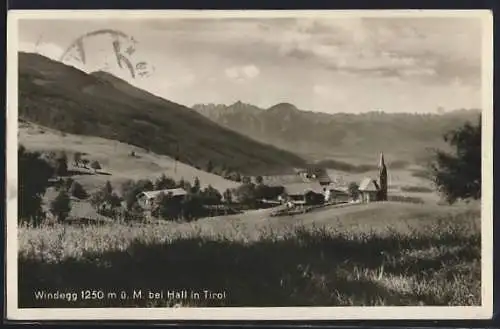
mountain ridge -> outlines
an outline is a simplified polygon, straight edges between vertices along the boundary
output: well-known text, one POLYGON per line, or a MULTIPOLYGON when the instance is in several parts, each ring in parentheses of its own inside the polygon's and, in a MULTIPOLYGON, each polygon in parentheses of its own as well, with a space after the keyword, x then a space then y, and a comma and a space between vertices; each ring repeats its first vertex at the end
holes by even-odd
POLYGON ((19 117, 63 132, 107 138, 146 148, 155 153, 178 157, 180 161, 199 167, 216 167, 223 171, 238 171, 246 174, 288 171, 305 165, 304 159, 288 151, 282 150, 274 146, 264 144, 221 126, 190 108, 167 100, 134 86, 107 72, 95 72, 88 74, 75 68, 53 60, 38 54, 19 52, 19 117))
POLYGON ((376 111, 357 113, 336 112, 331 114, 322 112, 305 111, 290 103, 279 103, 266 109, 261 108, 248 104, 252 111, 239 111, 234 109, 232 105, 219 104, 208 109, 204 104, 195 104, 192 108, 213 121, 256 140, 291 151, 311 160, 337 159, 339 155, 385 151, 399 156, 404 153, 405 160, 412 160, 422 157, 429 147, 447 147, 441 138, 446 132, 459 126, 467 121, 475 120, 481 111, 474 109, 449 111, 441 114, 391 113, 376 111))

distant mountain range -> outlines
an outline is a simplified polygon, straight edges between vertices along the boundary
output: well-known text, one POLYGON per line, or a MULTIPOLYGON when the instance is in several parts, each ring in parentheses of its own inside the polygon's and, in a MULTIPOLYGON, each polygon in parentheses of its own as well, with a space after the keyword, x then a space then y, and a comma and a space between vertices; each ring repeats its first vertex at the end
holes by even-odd
POLYGON ((313 160, 340 159, 375 159, 380 151, 392 155, 393 159, 412 161, 425 155, 428 148, 439 147, 446 147, 442 139, 444 133, 468 121, 477 121, 480 110, 462 110, 452 111, 441 114, 422 114, 371 112, 356 114, 338 113, 330 114, 300 110, 290 103, 281 103, 266 109, 239 102, 228 106, 219 104, 196 104, 192 108, 220 125, 241 133, 258 141, 270 144, 296 153, 313 160))
POLYGON ((218 168, 222 171, 236 171, 246 174, 263 174, 277 172, 287 172, 296 167, 303 167, 306 163, 301 157, 273 146, 260 143, 256 141, 217 124, 188 107, 168 101, 138 88, 108 73, 103 72, 87 73, 37 54, 20 52, 19 57, 19 115, 22 119, 65 132, 113 139, 144 148, 156 153, 176 157, 182 162, 201 168, 218 168))

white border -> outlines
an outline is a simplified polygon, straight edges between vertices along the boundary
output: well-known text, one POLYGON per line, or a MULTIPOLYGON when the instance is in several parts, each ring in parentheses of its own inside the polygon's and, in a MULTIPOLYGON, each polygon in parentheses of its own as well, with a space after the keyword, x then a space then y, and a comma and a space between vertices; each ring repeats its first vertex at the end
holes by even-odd
POLYGON ((441 320, 450 319, 488 319, 492 317, 493 309, 493 124, 493 19, 492 12, 487 10, 379 10, 363 11, 359 10, 339 11, 223 11, 201 10, 192 11, 176 10, 90 10, 83 11, 69 10, 55 10, 17 11, 13 10, 8 12, 7 23, 7 146, 6 150, 7 160, 7 202, 6 206, 7 222, 6 276, 7 290, 6 316, 10 320, 186 320, 336 320, 359 319, 441 320), (118 308, 70 309, 19 309, 17 305, 18 270, 17 265, 17 127, 18 44, 18 27, 17 23, 19 19, 145 19, 196 18, 305 17, 451 17, 477 17, 482 19, 482 98, 482 151, 482 243, 482 306, 474 307, 305 307, 275 308, 118 308))

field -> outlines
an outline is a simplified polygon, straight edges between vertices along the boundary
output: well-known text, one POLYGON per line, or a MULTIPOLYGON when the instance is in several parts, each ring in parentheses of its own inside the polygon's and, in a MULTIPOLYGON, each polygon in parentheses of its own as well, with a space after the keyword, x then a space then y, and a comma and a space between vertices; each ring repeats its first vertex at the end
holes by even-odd
MULTIPOLYGON (((383 202, 353 205, 341 208, 327 207, 304 214, 281 217, 270 217, 271 209, 249 211, 243 214, 202 219, 192 222, 120 223, 109 219, 106 224, 84 226, 59 224, 36 227, 21 226, 18 231, 19 251, 19 307, 108 307, 213 306, 314 306, 417 305, 480 305, 481 265, 480 207, 478 203, 441 205, 429 182, 415 174, 422 169, 414 165, 391 168, 388 158, 389 196, 412 197, 423 202, 383 202), (166 292, 188 290, 188 298, 170 298, 166 292), (204 298, 204 290, 223 293, 222 297, 204 298), (66 297, 55 299, 40 295, 57 292, 66 297), (84 292, 95 293, 103 298, 87 298, 84 292), (77 296, 69 302, 67 296, 77 296)), ((200 178, 202 186, 211 185, 220 190, 236 187, 236 183, 162 156, 130 145, 101 138, 67 134, 29 123, 21 123, 19 131, 19 140, 28 150, 49 151, 66 151, 71 162, 73 152, 82 152, 91 160, 98 160, 103 166, 102 174, 87 173, 72 176, 89 192, 101 187, 108 179, 116 188, 127 179, 157 178, 163 173, 178 180, 200 178)), ((359 182, 365 176, 376 178, 376 170, 357 172, 330 170, 329 175, 338 183, 359 182)), ((87 217, 98 216, 87 201, 74 201, 70 217, 87 217)), ((55 197, 56 192, 50 187, 44 198, 46 204, 55 197)), ((358 159, 357 165, 371 163, 364 159, 358 159)))
POLYGON ((48 226, 39 228, 21 227, 19 231, 19 307, 174 306, 255 306, 422 305, 480 305, 480 248, 480 212, 478 203, 452 206, 385 202, 338 208, 326 208, 306 214, 290 217, 269 217, 269 210, 260 210, 238 215, 204 219, 190 223, 125 224, 117 223, 101 226, 48 226), (77 293, 75 301, 36 299, 33 294, 43 292, 77 293), (201 292, 201 298, 170 299, 166 291, 184 290, 201 292), (104 297, 98 300, 85 299, 80 293, 86 289, 103 291, 104 297), (203 290, 226 292, 221 298, 203 298, 203 290), (142 292, 141 298, 131 298, 134 290, 142 292), (129 298, 122 300, 119 296, 123 290, 129 298), (158 296, 148 295, 148 291, 158 292, 158 296))
POLYGON ((31 123, 24 122, 19 124, 19 143, 24 145, 29 151, 65 151, 68 156, 68 163, 71 167, 73 153, 78 152, 84 153, 91 161, 96 160, 102 165, 104 174, 89 174, 75 175, 71 177, 82 184, 87 191, 91 192, 103 186, 108 179, 114 186, 118 186, 123 182, 129 179, 155 179, 164 174, 177 180, 184 179, 191 182, 198 176, 203 187, 210 184, 214 187, 223 191, 228 188, 235 188, 239 184, 180 162, 176 162, 170 157, 156 154, 134 146, 116 141, 102 138, 62 133, 58 131, 31 123), (135 152, 135 157, 130 156, 131 151, 135 152))

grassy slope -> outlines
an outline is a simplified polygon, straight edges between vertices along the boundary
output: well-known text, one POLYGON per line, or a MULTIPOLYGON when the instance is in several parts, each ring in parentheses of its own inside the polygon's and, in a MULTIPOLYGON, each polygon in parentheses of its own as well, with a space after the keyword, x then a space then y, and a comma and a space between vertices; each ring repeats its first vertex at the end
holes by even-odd
MULTIPOLYGON (((65 134, 55 130, 30 123, 19 123, 19 142, 29 150, 44 151, 64 151, 68 154, 70 169, 72 169, 72 155, 76 152, 86 153, 86 158, 99 161, 107 174, 95 174, 91 171, 86 174, 72 176, 72 178, 82 184, 87 191, 91 193, 95 190, 103 187, 108 179, 116 189, 123 183, 129 179, 135 180, 148 178, 153 180, 164 174, 177 180, 184 179, 192 183, 197 176, 200 180, 202 187, 211 185, 222 192, 229 188, 236 188, 239 184, 221 177, 178 162, 176 167, 174 159, 167 156, 155 154, 134 146, 102 138, 79 135, 65 134), (132 157, 128 154, 132 151, 136 152, 136 157, 132 157)), ((95 210, 82 200, 71 214, 75 216, 82 215, 96 217, 95 210)), ((52 200, 57 193, 50 188, 46 194, 46 201, 52 200)))
MULTIPOLYGON (((133 289, 158 289, 226 290, 227 299, 220 301, 209 300, 181 301, 183 305, 281 306, 320 305, 477 305, 480 301, 480 212, 477 204, 456 206, 416 205, 390 202, 355 206, 348 208, 333 208, 289 218, 268 218, 268 211, 256 211, 243 215, 206 219, 191 223, 172 223, 129 226, 118 224, 100 227, 69 227, 21 228, 19 234, 20 303, 24 306, 46 306, 55 304, 33 302, 34 289, 76 291, 85 288, 119 292, 124 288, 130 295, 133 289)), ((106 299, 100 302, 79 301, 75 303, 57 302, 60 307, 88 307, 102 305, 154 306, 173 305, 179 301, 138 299, 122 301, 106 299)))
POLYGON ((104 73, 88 74, 37 54, 19 53, 19 111, 20 117, 46 126, 70 133, 96 136, 120 141, 142 147, 147 147, 156 153, 175 156, 179 145, 179 156, 181 161, 205 168, 209 159, 216 166, 225 166, 248 173, 257 173, 279 171, 303 165, 304 161, 297 156, 271 146, 259 143, 216 124, 187 107, 167 101, 132 86, 123 81, 104 73))

